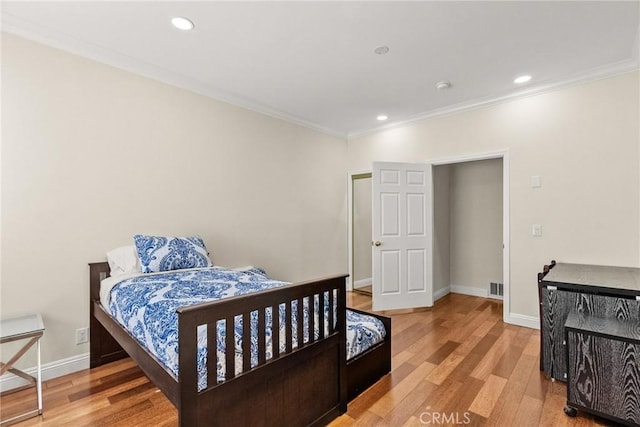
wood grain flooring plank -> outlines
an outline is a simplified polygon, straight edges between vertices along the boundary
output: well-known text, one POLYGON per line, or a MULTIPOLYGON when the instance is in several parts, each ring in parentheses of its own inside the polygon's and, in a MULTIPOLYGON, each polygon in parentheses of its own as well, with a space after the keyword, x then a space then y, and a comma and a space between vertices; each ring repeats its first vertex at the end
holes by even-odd
POLYGON ((571 418, 564 414, 563 409, 566 404, 566 396, 563 397, 552 393, 547 393, 545 397, 539 421, 539 425, 544 426, 564 427, 570 425, 571 418))
POLYGON ((495 366, 492 373, 507 379, 510 376, 523 351, 530 339, 532 332, 532 330, 525 328, 521 328, 517 333, 511 344, 504 353, 501 358, 495 366))
POLYGON ((452 293, 449 294, 450 301, 452 304, 454 313, 468 314, 471 311, 476 309, 480 305, 488 300, 480 300, 472 296, 452 293))
POLYGON ((485 354, 478 365, 473 370, 470 375, 475 378, 482 380, 486 380, 489 376, 508 348, 510 348, 517 333, 513 331, 505 330, 502 333, 491 347, 485 354))
POLYGON ((525 385, 523 384, 508 381, 505 385, 499 398, 496 402, 490 416, 487 420, 486 426, 504 427, 505 426, 513 426, 517 410, 524 393, 525 385))
POLYGON ((462 323, 466 316, 466 313, 461 313, 458 312, 451 314, 449 318, 440 325, 442 326, 451 329, 455 328, 457 325, 462 323))
POLYGON ((424 426, 424 425, 419 418, 415 416, 410 416, 402 425, 402 427, 411 427, 424 426))
POLYGON ((472 377, 470 375, 474 368, 479 364, 483 357, 481 353, 470 351, 451 373, 450 373, 446 379, 446 381, 456 381, 463 382, 472 377))
POLYGON ((331 423, 331 427, 350 427, 354 425, 356 421, 356 420, 347 414, 344 414, 331 423))
POLYGON ((127 369, 119 374, 115 373, 101 378, 99 384, 89 384, 89 387, 69 395, 69 400, 73 402, 73 401, 81 399, 87 396, 93 395, 112 388, 130 381, 136 380, 142 378, 144 375, 138 367, 132 367, 127 369))
POLYGON ((490 375, 484 383, 484 384, 474 400, 469 407, 469 410, 487 419, 491 414, 496 403, 500 397, 507 382, 507 380, 498 376, 490 375))
POLYGON ((501 320, 494 317, 490 317, 486 320, 472 332, 472 335, 476 336, 485 337, 488 333, 488 332, 501 320))
MULTIPOLYGON (((420 411, 420 413, 426 412, 439 418, 444 415, 445 409, 449 406, 451 402, 456 402, 459 391, 465 386, 462 382, 453 380, 446 380, 439 388, 437 393, 426 404, 420 411)), ((433 420, 433 419, 430 415, 428 419, 433 420)), ((419 413, 414 415, 420 415, 419 413)))
POLYGON ((538 370, 533 370, 530 377, 525 390, 525 395, 539 400, 544 401, 547 395, 550 391, 550 381, 547 380, 545 374, 538 370))
POLYGON ((418 410, 426 404, 438 390, 437 386, 427 381, 421 381, 414 389, 414 390, 398 403, 387 415, 384 419, 388 426, 393 426, 403 424, 406 419, 406 414, 421 412, 418 410))
POLYGON ((482 311, 484 310, 492 304, 492 301, 486 300, 477 306, 475 310, 478 311, 482 311))
POLYGON ((466 340, 454 351, 436 367, 433 371, 429 373, 426 379, 434 384, 439 385, 443 383, 447 378, 458 366, 475 346, 481 338, 478 336, 471 336, 466 340))
POLYGON ((510 377, 518 361, 522 354, 523 349, 522 347, 510 346, 503 354, 499 360, 492 369, 491 374, 499 376, 506 379, 510 377))
POLYGON ((382 418, 386 417, 395 406, 397 404, 416 388, 417 385, 424 380, 428 373, 435 368, 435 365, 427 362, 424 362, 419 366, 404 379, 372 405, 369 411, 374 413, 382 418))
MULTIPOLYGON (((492 316, 490 308, 482 311, 474 311, 469 313, 460 324, 456 325, 454 329, 451 331, 450 338, 453 341, 459 342, 461 343, 467 339, 488 319, 492 316)), ((492 326, 497 322, 493 321, 492 326)), ((482 336, 486 335, 486 332, 482 334, 482 336)))
POLYGON ((438 351, 443 344, 447 342, 448 332, 447 328, 444 328, 439 326, 434 328, 431 332, 418 340, 407 349, 410 352, 414 354, 407 362, 417 366, 431 357, 434 353, 438 351))
POLYGON ((392 345, 393 353, 394 355, 398 353, 407 349, 412 345, 429 333, 431 329, 428 325, 414 324, 404 330, 396 335, 395 333, 393 336, 392 345))
POLYGON ((114 404, 120 402, 120 401, 129 399, 133 396, 138 395, 147 391, 153 390, 157 389, 145 376, 145 381, 138 385, 134 387, 129 389, 110 396, 108 397, 109 403, 114 404))
POLYGON ((93 420, 83 423, 79 420, 75 425, 82 427, 112 427, 125 424, 131 426, 139 426, 143 418, 140 414, 153 408, 153 404, 148 399, 124 406, 119 405, 118 410, 115 411, 110 408, 104 408, 100 411, 96 411, 92 416, 93 420))
POLYGON ((384 377, 375 384, 351 401, 348 405, 348 414, 355 419, 361 417, 373 404, 379 400, 415 370, 415 366, 408 364, 404 364, 394 370, 391 374, 384 377))
POLYGON ((403 350, 395 355, 396 356, 392 356, 392 369, 401 365, 414 356, 415 356, 415 354, 407 350, 403 350))
POLYGON ((386 426, 386 424, 382 418, 376 414, 370 411, 366 411, 362 416, 358 418, 354 424, 354 426, 363 427, 371 427, 386 426))
POLYGON ((478 343, 471 351, 471 352, 479 355, 483 357, 489 352, 499 337, 500 336, 490 332, 495 328, 492 327, 487 333, 478 343))
POLYGON ((540 351, 540 342, 539 331, 531 335, 523 351, 523 354, 534 357, 539 357, 540 351))
POLYGON ((532 372, 538 372, 539 365, 536 365, 536 362, 538 362, 538 358, 524 354, 524 351, 523 354, 519 360, 512 374, 509 379, 509 381, 521 384, 527 385, 532 372))
POLYGON ((442 362, 454 351, 460 346, 460 343, 452 341, 447 341, 439 347, 426 361, 435 365, 439 365, 442 362))
POLYGON ((523 398, 531 372, 535 369, 539 369, 538 358, 527 355, 523 353, 507 382, 493 412, 488 420, 487 425, 502 426, 514 424, 518 409, 523 398))
POLYGON ((462 420, 470 412, 469 408, 486 382, 472 378, 468 378, 453 396, 453 398, 447 402, 441 410, 442 414, 449 414, 449 419, 462 420))
POLYGON ((423 312, 421 313, 411 313, 394 316, 389 316, 393 318, 393 335, 395 336, 401 334, 408 328, 418 325, 422 327, 428 327, 432 324, 440 325, 445 319, 437 319, 437 316, 434 316, 433 312, 423 312))
POLYGON ((538 426, 542 413, 543 401, 524 395, 521 401, 516 414, 514 425, 525 427, 531 427, 538 426))

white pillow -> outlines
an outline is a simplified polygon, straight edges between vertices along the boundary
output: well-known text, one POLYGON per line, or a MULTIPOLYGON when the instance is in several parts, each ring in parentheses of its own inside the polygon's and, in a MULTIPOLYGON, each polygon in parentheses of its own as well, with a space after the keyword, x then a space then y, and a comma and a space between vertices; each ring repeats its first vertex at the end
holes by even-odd
POLYGON ((131 245, 117 248, 110 251, 106 254, 110 269, 110 275, 115 276, 123 274, 135 273, 139 273, 141 270, 135 246, 131 245))

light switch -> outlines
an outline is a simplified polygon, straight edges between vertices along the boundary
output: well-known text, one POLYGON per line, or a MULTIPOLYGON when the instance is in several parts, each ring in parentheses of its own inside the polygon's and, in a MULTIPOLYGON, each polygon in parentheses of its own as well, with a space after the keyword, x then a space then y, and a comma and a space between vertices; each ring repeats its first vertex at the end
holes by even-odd
POLYGON ((536 237, 538 237, 542 236, 542 226, 539 224, 533 224, 532 229, 532 235, 536 237))
POLYGON ((531 178, 530 183, 532 188, 537 188, 541 187, 541 177, 539 176, 531 176, 531 178))

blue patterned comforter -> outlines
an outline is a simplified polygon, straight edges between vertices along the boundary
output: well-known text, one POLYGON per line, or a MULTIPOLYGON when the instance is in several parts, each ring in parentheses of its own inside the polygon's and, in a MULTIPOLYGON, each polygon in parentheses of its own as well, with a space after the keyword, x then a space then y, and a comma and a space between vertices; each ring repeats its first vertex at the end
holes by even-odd
MULTIPOLYGON (((178 374, 178 351, 177 308, 288 285, 288 283, 269 279, 263 270, 257 269, 238 271, 213 267, 194 270, 168 272, 163 274, 143 275, 121 281, 112 288, 110 297, 109 310, 114 318, 128 330, 140 344, 147 348, 166 368, 176 379, 178 374)), ((384 339, 385 331, 383 324, 374 317, 347 310, 347 359, 352 358, 384 339)), ((206 362, 207 346, 206 324, 198 328, 198 369, 199 373, 198 390, 207 388, 206 362)), ((225 376, 225 326, 222 320, 218 323, 217 362, 217 381, 223 381, 225 376)), ((235 374, 242 372, 242 323, 240 318, 235 319, 235 374)), ((257 313, 252 313, 251 343, 251 367, 257 365, 257 313)), ((272 352, 271 338, 273 322, 271 310, 266 311, 267 359, 271 358, 272 352)), ((284 305, 281 304, 278 325, 281 347, 284 352, 285 334, 284 320, 285 316, 284 305)), ((304 342, 308 342, 309 301, 305 299, 303 324, 305 331, 304 342)), ((315 325, 319 324, 317 309, 319 300, 316 296, 315 307, 315 325)), ((292 336, 293 348, 297 347, 298 338, 294 332, 292 336)), ((297 311, 294 305, 292 323, 297 324, 297 311)), ((328 295, 325 295, 325 317, 328 309, 328 295)), ((320 334, 316 326, 315 337, 320 334)))

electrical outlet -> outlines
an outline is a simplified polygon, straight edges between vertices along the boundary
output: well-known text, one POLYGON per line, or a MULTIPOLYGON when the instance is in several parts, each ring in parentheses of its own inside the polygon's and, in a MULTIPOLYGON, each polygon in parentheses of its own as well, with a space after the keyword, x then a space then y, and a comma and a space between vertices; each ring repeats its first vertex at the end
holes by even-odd
POLYGON ((88 328, 81 328, 76 330, 76 343, 77 345, 85 343, 87 343, 89 338, 88 337, 89 333, 88 332, 88 328))

